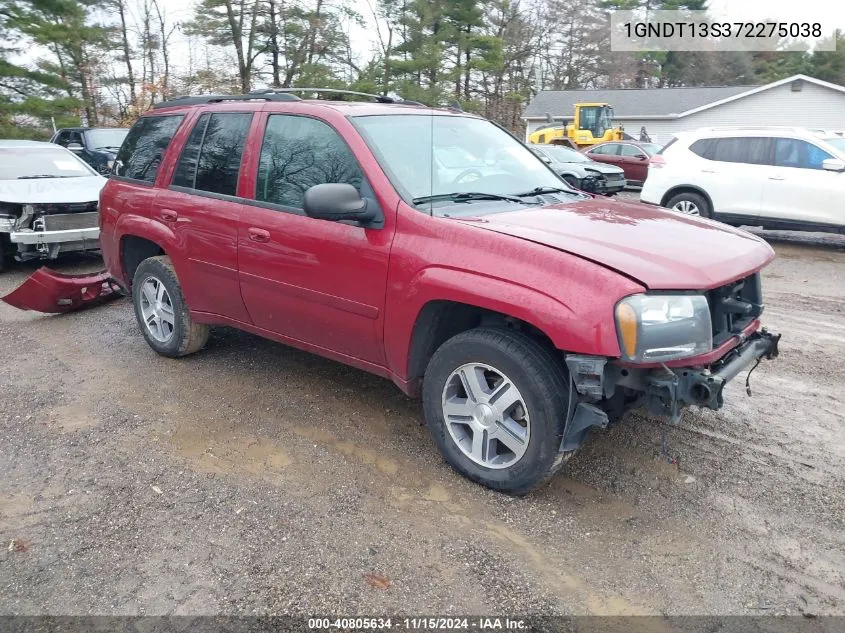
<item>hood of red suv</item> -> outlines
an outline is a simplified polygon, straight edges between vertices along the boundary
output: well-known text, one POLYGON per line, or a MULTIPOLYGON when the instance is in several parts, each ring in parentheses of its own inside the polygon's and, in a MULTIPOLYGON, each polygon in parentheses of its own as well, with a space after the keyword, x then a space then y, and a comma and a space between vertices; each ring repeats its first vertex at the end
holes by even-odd
POLYGON ((761 269, 774 258, 774 252, 764 241, 746 232, 715 222, 688 216, 637 203, 624 203, 601 198, 489 215, 463 220, 484 229, 528 240, 574 254, 613 269, 638 281, 650 289, 703 290, 717 287, 761 269))

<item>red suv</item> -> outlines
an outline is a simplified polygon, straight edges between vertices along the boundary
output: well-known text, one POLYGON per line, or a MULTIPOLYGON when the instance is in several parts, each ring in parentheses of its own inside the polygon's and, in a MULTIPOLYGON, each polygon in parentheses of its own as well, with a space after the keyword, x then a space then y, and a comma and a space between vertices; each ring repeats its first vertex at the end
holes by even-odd
POLYGON ((183 97, 160 104, 136 122, 117 156, 114 171, 101 196, 101 245, 110 273, 130 289, 139 328, 157 353, 176 358, 202 349, 212 324, 232 326, 390 378, 408 395, 422 397, 426 421, 439 450, 454 468, 477 483, 515 494, 524 493, 553 474, 580 445, 591 427, 603 427, 636 407, 677 420, 683 406, 721 407, 723 385, 759 358, 776 356, 779 336, 760 328, 762 305, 759 271, 773 259, 773 251, 761 240, 737 229, 647 206, 614 201, 573 190, 517 139, 496 125, 477 116, 378 97, 375 103, 300 99, 288 90, 236 96, 183 97))

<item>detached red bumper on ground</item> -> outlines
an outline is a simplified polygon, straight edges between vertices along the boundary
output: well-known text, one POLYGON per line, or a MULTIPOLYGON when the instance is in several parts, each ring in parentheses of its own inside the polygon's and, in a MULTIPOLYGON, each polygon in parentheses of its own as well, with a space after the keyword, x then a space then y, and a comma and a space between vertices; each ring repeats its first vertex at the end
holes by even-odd
POLYGON ((66 313, 98 305, 115 298, 122 296, 122 289, 106 270, 90 273, 72 275, 59 273, 47 267, 42 267, 30 276, 23 284, 1 299, 8 304, 23 310, 31 310, 46 313, 66 313))

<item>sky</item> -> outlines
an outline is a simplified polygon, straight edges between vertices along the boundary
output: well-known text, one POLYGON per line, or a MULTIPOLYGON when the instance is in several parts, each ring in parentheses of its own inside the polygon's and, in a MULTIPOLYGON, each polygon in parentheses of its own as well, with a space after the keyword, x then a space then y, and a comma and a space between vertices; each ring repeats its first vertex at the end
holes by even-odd
MULTIPOLYGON (((708 4, 710 11, 715 18, 727 20, 756 21, 763 19, 790 22, 821 22, 825 30, 837 28, 845 29, 845 0, 709 0, 708 4)), ((377 0, 359 0, 353 5, 362 16, 366 26, 349 25, 349 33, 353 50, 362 60, 368 58, 377 43, 375 30, 376 24, 372 10, 375 6, 377 0)), ((162 0, 168 15, 173 20, 186 21, 191 18, 195 0, 162 0)), ((183 47, 186 56, 187 44, 183 37, 176 45, 177 49, 183 47)))
MULTIPOLYGON (((710 0, 708 4, 714 19, 748 21, 773 20, 789 22, 820 21, 826 31, 833 28, 845 28, 845 0, 760 0, 710 0)), ((364 26, 347 24, 353 51, 362 62, 368 58, 377 45, 376 24, 373 12, 376 0, 357 0, 353 5, 366 21, 364 26)), ((168 22, 185 22, 191 19, 196 0, 160 0, 160 5, 165 11, 168 22)), ((172 42, 173 58, 178 71, 182 65, 177 60, 188 60, 188 40, 179 33, 175 33, 172 42)), ((31 61, 35 51, 30 50, 17 61, 31 61)), ((42 55, 44 51, 37 51, 35 55, 42 55)))
POLYGON ((845 2, 838 0, 709 0, 708 5, 710 12, 713 16, 730 20, 751 21, 772 20, 791 22, 820 22, 824 28, 841 28, 845 30, 845 2))

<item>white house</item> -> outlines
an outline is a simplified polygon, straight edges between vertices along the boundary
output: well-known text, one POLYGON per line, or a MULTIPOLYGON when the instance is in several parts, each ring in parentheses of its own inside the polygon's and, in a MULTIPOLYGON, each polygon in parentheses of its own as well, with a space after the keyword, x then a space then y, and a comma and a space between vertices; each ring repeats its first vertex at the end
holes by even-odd
POLYGON ((535 130, 549 125, 547 117, 552 116, 558 126, 562 120, 571 121, 574 117, 574 104, 581 102, 607 102, 614 108, 615 120, 623 125, 627 134, 639 139, 640 128, 645 127, 653 142, 667 143, 675 132, 713 126, 796 126, 833 131, 845 131, 845 87, 802 75, 796 75, 769 84, 757 86, 705 87, 555 91, 540 91, 526 108, 523 117, 526 123, 526 136, 535 130))

